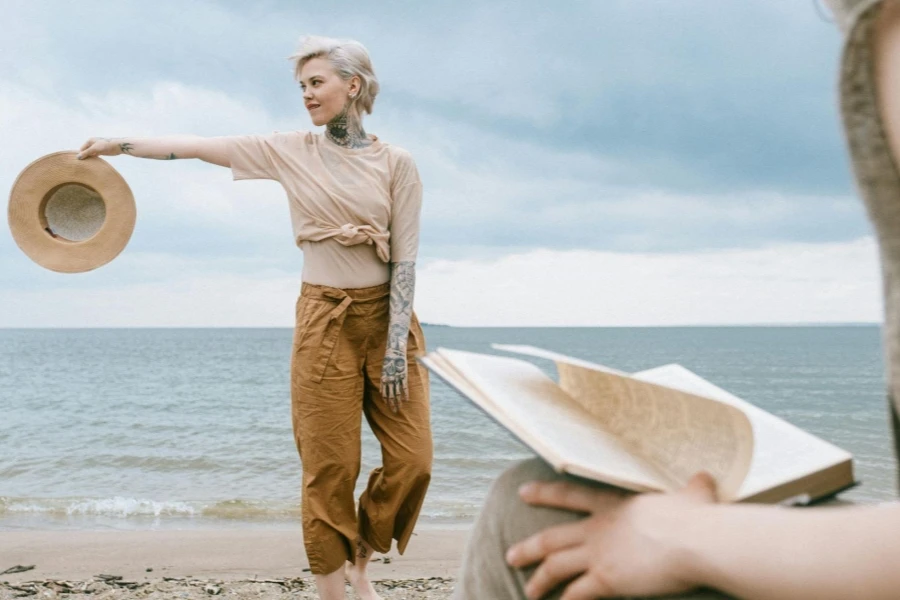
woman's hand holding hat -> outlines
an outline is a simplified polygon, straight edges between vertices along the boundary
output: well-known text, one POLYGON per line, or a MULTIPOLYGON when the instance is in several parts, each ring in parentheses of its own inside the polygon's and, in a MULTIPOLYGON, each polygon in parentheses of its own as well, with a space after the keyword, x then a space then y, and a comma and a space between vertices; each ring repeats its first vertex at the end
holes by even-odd
POLYGON ((113 140, 108 138, 91 137, 80 147, 77 159, 84 159, 102 155, 111 156, 115 156, 123 153, 123 151, 127 151, 126 144, 120 144, 113 140))

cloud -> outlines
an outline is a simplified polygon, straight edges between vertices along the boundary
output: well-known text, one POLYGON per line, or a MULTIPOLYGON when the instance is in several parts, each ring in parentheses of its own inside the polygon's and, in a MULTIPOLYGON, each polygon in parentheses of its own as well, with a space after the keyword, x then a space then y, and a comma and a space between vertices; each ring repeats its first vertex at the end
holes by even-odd
POLYGON ((536 250, 489 260, 434 261, 419 274, 417 302, 423 319, 465 326, 645 326, 879 321, 881 317, 877 253, 872 239, 866 238, 851 243, 774 245, 763 249, 675 254, 629 254, 602 252, 536 250))
MULTIPOLYGON (((848 243, 779 245, 757 250, 675 254, 630 254, 588 251, 535 250, 491 259, 435 260, 419 266, 416 305, 421 321, 462 326, 631 326, 777 323, 876 322, 881 316, 876 247, 870 237, 848 243)), ((293 273, 257 267, 250 274, 220 273, 216 261, 188 260, 166 255, 124 256, 106 268, 143 274, 126 282, 111 278, 96 286, 66 286, 71 279, 57 276, 55 288, 28 291, 0 289, 0 327, 109 327, 132 326, 173 327, 293 327, 293 305, 299 290, 299 278, 293 273)))
POLYGON ((642 181, 681 192, 694 193, 777 189, 794 193, 847 194, 850 190, 850 178, 843 153, 835 91, 839 36, 834 26, 821 20, 810 3, 760 3, 736 5, 704 1, 669 3, 612 0, 593 3, 569 3, 545 12, 532 3, 491 3, 440 19, 440 28, 397 26, 386 39, 403 39, 409 47, 423 49, 397 62, 388 54, 387 76, 405 110, 423 103, 435 116, 447 116, 506 137, 530 141, 552 151, 580 150, 629 162, 640 172, 642 181))
POLYGON ((77 3, 22 3, 6 15, 10 25, 0 45, 0 74, 70 100, 80 92, 101 93, 112 88, 135 88, 149 81, 176 80, 259 103, 275 116, 302 120, 298 95, 285 59, 302 33, 318 33, 361 39, 369 46, 385 90, 376 107, 423 113, 558 151, 577 150, 635 165, 643 182, 683 193, 776 190, 801 194, 847 194, 851 190, 837 115, 835 89, 839 36, 834 25, 823 21, 811 3, 725 4, 707 0, 662 4, 648 0, 620 0, 563 4, 548 12, 539 1, 431 3, 411 7, 407 2, 298 4, 292 1, 252 3, 199 1, 186 4, 117 3, 83 0, 77 3))

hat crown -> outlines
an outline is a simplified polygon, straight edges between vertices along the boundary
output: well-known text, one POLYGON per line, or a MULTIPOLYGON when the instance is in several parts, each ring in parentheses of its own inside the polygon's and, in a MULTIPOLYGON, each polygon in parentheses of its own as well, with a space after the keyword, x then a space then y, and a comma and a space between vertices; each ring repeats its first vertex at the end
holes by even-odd
POLYGON ((91 238, 99 232, 106 218, 106 207, 102 197, 94 190, 78 183, 66 183, 50 192, 43 206, 42 215, 52 235, 56 235, 68 241, 80 242, 91 238))

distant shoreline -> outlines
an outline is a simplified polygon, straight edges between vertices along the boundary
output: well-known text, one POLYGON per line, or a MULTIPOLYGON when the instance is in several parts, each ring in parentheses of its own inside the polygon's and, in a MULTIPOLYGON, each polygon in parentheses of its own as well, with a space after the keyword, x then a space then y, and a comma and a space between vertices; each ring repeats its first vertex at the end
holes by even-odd
MULTIPOLYGON (((467 326, 422 322, 421 326, 432 328, 473 329, 520 329, 524 330, 543 329, 656 329, 739 329, 758 328, 762 329, 817 328, 879 327, 883 324, 879 322, 817 323, 769 323, 729 324, 690 324, 668 325, 489 325, 467 326)), ((193 327, 175 326, 130 326, 66 327, 43 326, 41 327, 0 327, 0 331, 53 331, 70 330, 74 331, 89 330, 101 331, 106 330, 183 330, 187 331, 212 330, 292 330, 293 326, 201 326, 193 327)))

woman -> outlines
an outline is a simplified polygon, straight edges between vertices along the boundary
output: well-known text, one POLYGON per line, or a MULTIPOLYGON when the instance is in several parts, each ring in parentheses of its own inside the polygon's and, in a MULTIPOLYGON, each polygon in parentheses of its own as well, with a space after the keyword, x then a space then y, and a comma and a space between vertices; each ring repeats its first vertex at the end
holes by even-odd
MULTIPOLYGON (((624 495, 559 477, 545 463, 531 461, 515 466, 498 479, 473 530, 456 593, 456 598, 560 598, 567 600, 680 594, 679 598, 722 598, 716 591, 690 591, 705 586, 739 598, 814 600, 861 598, 872 600, 900 598, 900 504, 799 509, 763 506, 717 504, 713 480, 700 473, 681 491, 669 494, 624 495)), ((840 88, 843 122, 857 183, 879 242, 885 293, 885 362, 888 368, 888 396, 896 446, 900 448, 900 180, 900 0, 827 0, 845 36, 840 88)))
POLYGON ((231 168, 234 179, 273 179, 280 182, 288 195, 295 240, 304 253, 301 294, 297 304, 291 375, 293 431, 302 463, 302 518, 306 552, 322 599, 344 598, 344 574, 363 599, 378 598, 365 572, 373 551, 388 552, 394 538, 401 554, 406 549, 429 483, 432 457, 427 373, 413 358, 424 350, 424 336, 412 310, 422 188, 413 159, 407 152, 363 131, 362 113, 370 113, 379 88, 366 48, 357 42, 307 36, 292 59, 305 104, 314 125, 327 127, 324 133, 294 132, 218 138, 179 136, 152 138, 91 138, 81 148, 79 158, 118 154, 166 160, 192 158, 231 168), (361 412, 381 443, 383 465, 372 472, 356 509, 353 494, 360 468, 361 412))

